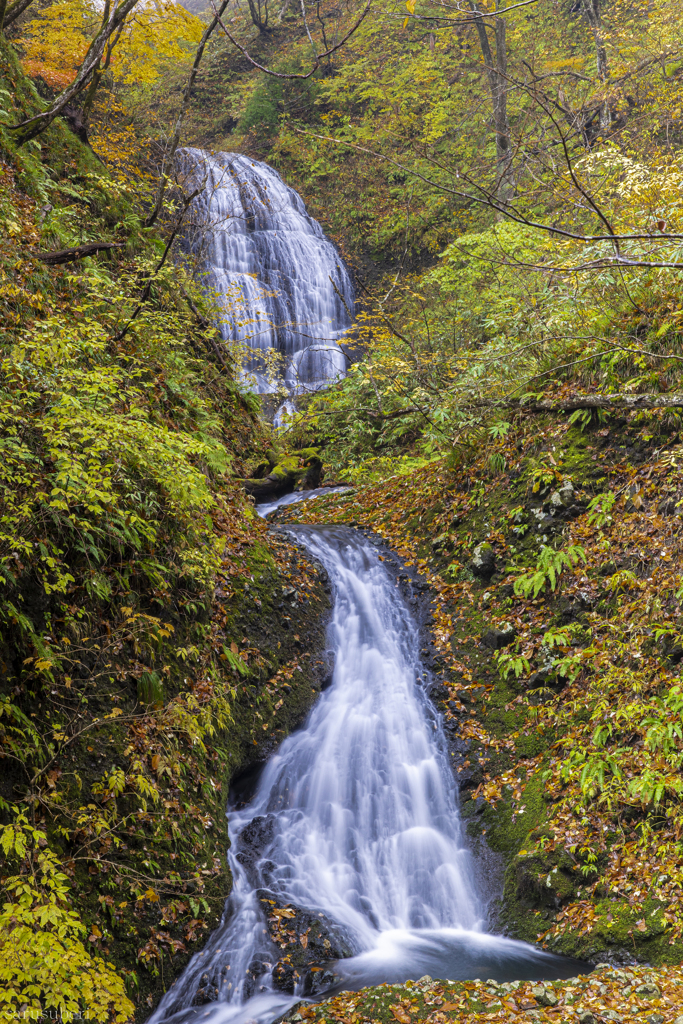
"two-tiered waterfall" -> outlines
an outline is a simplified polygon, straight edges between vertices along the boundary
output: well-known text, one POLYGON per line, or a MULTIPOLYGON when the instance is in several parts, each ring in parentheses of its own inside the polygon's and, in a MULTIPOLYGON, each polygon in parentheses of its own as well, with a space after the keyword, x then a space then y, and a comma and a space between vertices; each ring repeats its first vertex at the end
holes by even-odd
POLYGON ((348 955, 326 966, 330 982, 344 989, 429 975, 440 978, 529 978, 569 976, 577 966, 524 944, 486 933, 485 910, 477 893, 473 865, 462 835, 454 782, 440 721, 429 701, 417 626, 374 545, 349 527, 297 527, 296 537, 325 565, 334 589, 335 601, 329 636, 336 660, 331 685, 321 694, 305 728, 289 736, 265 769, 251 804, 231 813, 229 862, 235 883, 221 925, 164 998, 151 1021, 188 1022, 209 1017, 211 1024, 268 1023, 283 1013, 306 990, 303 980, 294 992, 278 982, 277 963, 282 954, 269 933, 267 916, 272 906, 303 908, 313 921, 324 917, 348 955))
POLYGON ((301 197, 269 165, 236 153, 210 153, 189 147, 179 152, 179 164, 188 189, 202 189, 194 202, 187 237, 204 270, 203 287, 216 296, 223 310, 221 329, 224 339, 245 343, 244 365, 254 390, 264 393, 275 391, 282 382, 291 393, 319 389, 345 372, 347 360, 339 344, 351 323, 354 307, 354 290, 344 263, 316 220, 308 215, 301 197))

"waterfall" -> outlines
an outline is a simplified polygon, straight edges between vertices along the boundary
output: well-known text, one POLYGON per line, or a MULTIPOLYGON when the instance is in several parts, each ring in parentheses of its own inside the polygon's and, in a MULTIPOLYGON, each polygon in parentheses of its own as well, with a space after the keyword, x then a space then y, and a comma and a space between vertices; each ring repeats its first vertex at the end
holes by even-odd
POLYGON ((319 389, 346 372, 346 358, 338 342, 349 328, 354 307, 354 292, 350 277, 336 249, 313 218, 308 215, 301 197, 269 165, 237 153, 211 153, 188 147, 178 152, 178 164, 187 187, 202 189, 193 206, 187 240, 204 270, 203 288, 216 295, 223 310, 221 329, 224 339, 241 342, 247 347, 244 370, 253 389, 261 393, 273 392, 283 383, 291 394, 319 389))
POLYGON ((304 908, 314 923, 321 918, 328 923, 338 951, 328 979, 342 989, 418 977, 511 979, 568 976, 576 971, 576 961, 563 961, 523 943, 486 934, 484 926, 485 909, 475 889, 473 866, 462 836, 454 782, 441 723, 429 701, 417 626, 374 546, 349 527, 295 527, 293 533, 327 569, 336 599, 328 637, 336 659, 331 685, 321 695, 305 728, 289 736, 267 765, 249 806, 230 812, 231 847, 228 860, 235 881, 221 925, 163 999, 152 1020, 186 1022, 211 1016, 211 1024, 271 1022, 301 996, 278 980, 280 950, 270 937, 266 917, 268 906, 304 908))

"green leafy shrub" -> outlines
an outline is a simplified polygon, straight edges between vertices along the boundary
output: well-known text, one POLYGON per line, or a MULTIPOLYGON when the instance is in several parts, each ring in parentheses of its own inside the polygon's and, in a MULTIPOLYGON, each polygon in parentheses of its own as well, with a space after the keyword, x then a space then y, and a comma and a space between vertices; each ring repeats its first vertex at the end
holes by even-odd
POLYGON ((94 1021, 122 1024, 134 1015, 134 1006, 127 997, 124 984, 113 967, 99 957, 90 955, 83 944, 87 929, 75 911, 69 909, 69 882, 54 853, 48 849, 46 833, 31 827, 23 814, 18 814, 11 823, 0 828, 0 845, 5 856, 22 865, 22 872, 3 879, 3 887, 9 898, 0 911, 0 1012, 7 1017, 31 1016, 36 1018, 53 1010, 66 1020, 83 1013, 94 1021))
POLYGON ((542 545, 535 569, 517 578, 514 584, 514 593, 520 596, 536 598, 541 591, 550 583, 550 590, 555 591, 560 576, 565 568, 573 569, 582 560, 586 563, 586 555, 584 549, 577 545, 569 547, 565 550, 556 551, 548 545, 542 545))

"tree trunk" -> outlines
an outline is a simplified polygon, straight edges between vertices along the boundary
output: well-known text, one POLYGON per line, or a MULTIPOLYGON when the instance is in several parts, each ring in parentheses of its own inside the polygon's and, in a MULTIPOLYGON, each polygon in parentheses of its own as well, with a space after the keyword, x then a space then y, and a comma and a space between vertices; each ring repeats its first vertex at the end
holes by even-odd
POLYGON ((268 24, 269 16, 267 0, 263 4, 263 12, 262 9, 262 0, 247 0, 250 13, 253 24, 258 30, 260 34, 265 34, 268 30, 268 24))
POLYGON ((477 8, 474 0, 470 0, 471 9, 477 15, 475 21, 490 88, 496 144, 496 197, 501 205, 507 206, 514 197, 515 185, 513 158, 507 109, 507 72, 506 23, 504 18, 496 16, 494 20, 494 27, 496 54, 494 58, 488 36, 485 20, 477 8))
MULTIPOLYGON (((84 122, 87 123, 92 105, 101 80, 103 76, 109 68, 113 51, 120 39, 125 26, 123 21, 112 39, 108 41, 104 61, 100 60, 93 73, 90 85, 89 85, 82 108, 82 114, 84 122)), ((103 18, 108 17, 109 0, 106 0, 103 18)))
POLYGON ((109 250, 115 248, 121 248, 123 243, 101 242, 91 242, 77 247, 49 252, 36 252, 32 254, 34 258, 39 260, 49 265, 57 265, 75 261, 84 258, 92 256, 101 251, 109 250))
POLYGON ((7 0, 0 0, 0 11, 4 10, 4 17, 0 17, 0 30, 5 29, 11 25, 35 0, 19 0, 7 7, 7 0))
MULTIPOLYGON (((581 8, 591 29, 595 44, 598 79, 605 87, 609 77, 609 71, 606 50, 602 33, 602 25, 599 4, 599 0, 581 0, 581 8)), ((604 96, 599 111, 600 128, 602 132, 609 132, 611 120, 609 108, 606 95, 604 96)))

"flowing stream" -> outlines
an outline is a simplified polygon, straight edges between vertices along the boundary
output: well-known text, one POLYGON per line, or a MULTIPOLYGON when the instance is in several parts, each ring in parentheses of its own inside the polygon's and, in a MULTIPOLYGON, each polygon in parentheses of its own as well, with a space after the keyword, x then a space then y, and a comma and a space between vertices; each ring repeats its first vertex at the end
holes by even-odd
POLYGON ((225 339, 244 343, 248 350, 244 366, 252 389, 262 393, 272 392, 283 382, 290 394, 319 389, 346 372, 346 358, 339 343, 350 326, 355 297, 349 274, 332 242, 325 236, 319 223, 309 216, 301 197, 267 164, 236 153, 211 153, 188 147, 178 152, 178 162, 188 188, 201 190, 192 207, 192 221, 187 231, 187 242, 205 268, 204 288, 217 295, 225 313, 220 328, 225 339))
POLYGON ((228 857, 235 883, 220 926, 164 998, 151 1021, 189 1021, 207 1016, 218 1023, 271 1022, 302 996, 277 990, 272 970, 281 953, 270 938, 264 914, 264 892, 279 907, 290 904, 330 922, 352 956, 334 961, 328 976, 336 990, 421 977, 521 979, 571 976, 578 965, 521 943, 486 933, 486 908, 476 890, 472 858, 463 839, 454 782, 440 720, 428 698, 429 678, 420 660, 419 630, 374 545, 350 527, 298 527, 290 531, 325 566, 333 586, 334 608, 328 636, 336 659, 331 684, 320 696, 305 727, 289 736, 266 766, 250 805, 230 813, 231 846, 228 857), (213 1001, 197 1006, 197 993, 211 991, 213 1001))

